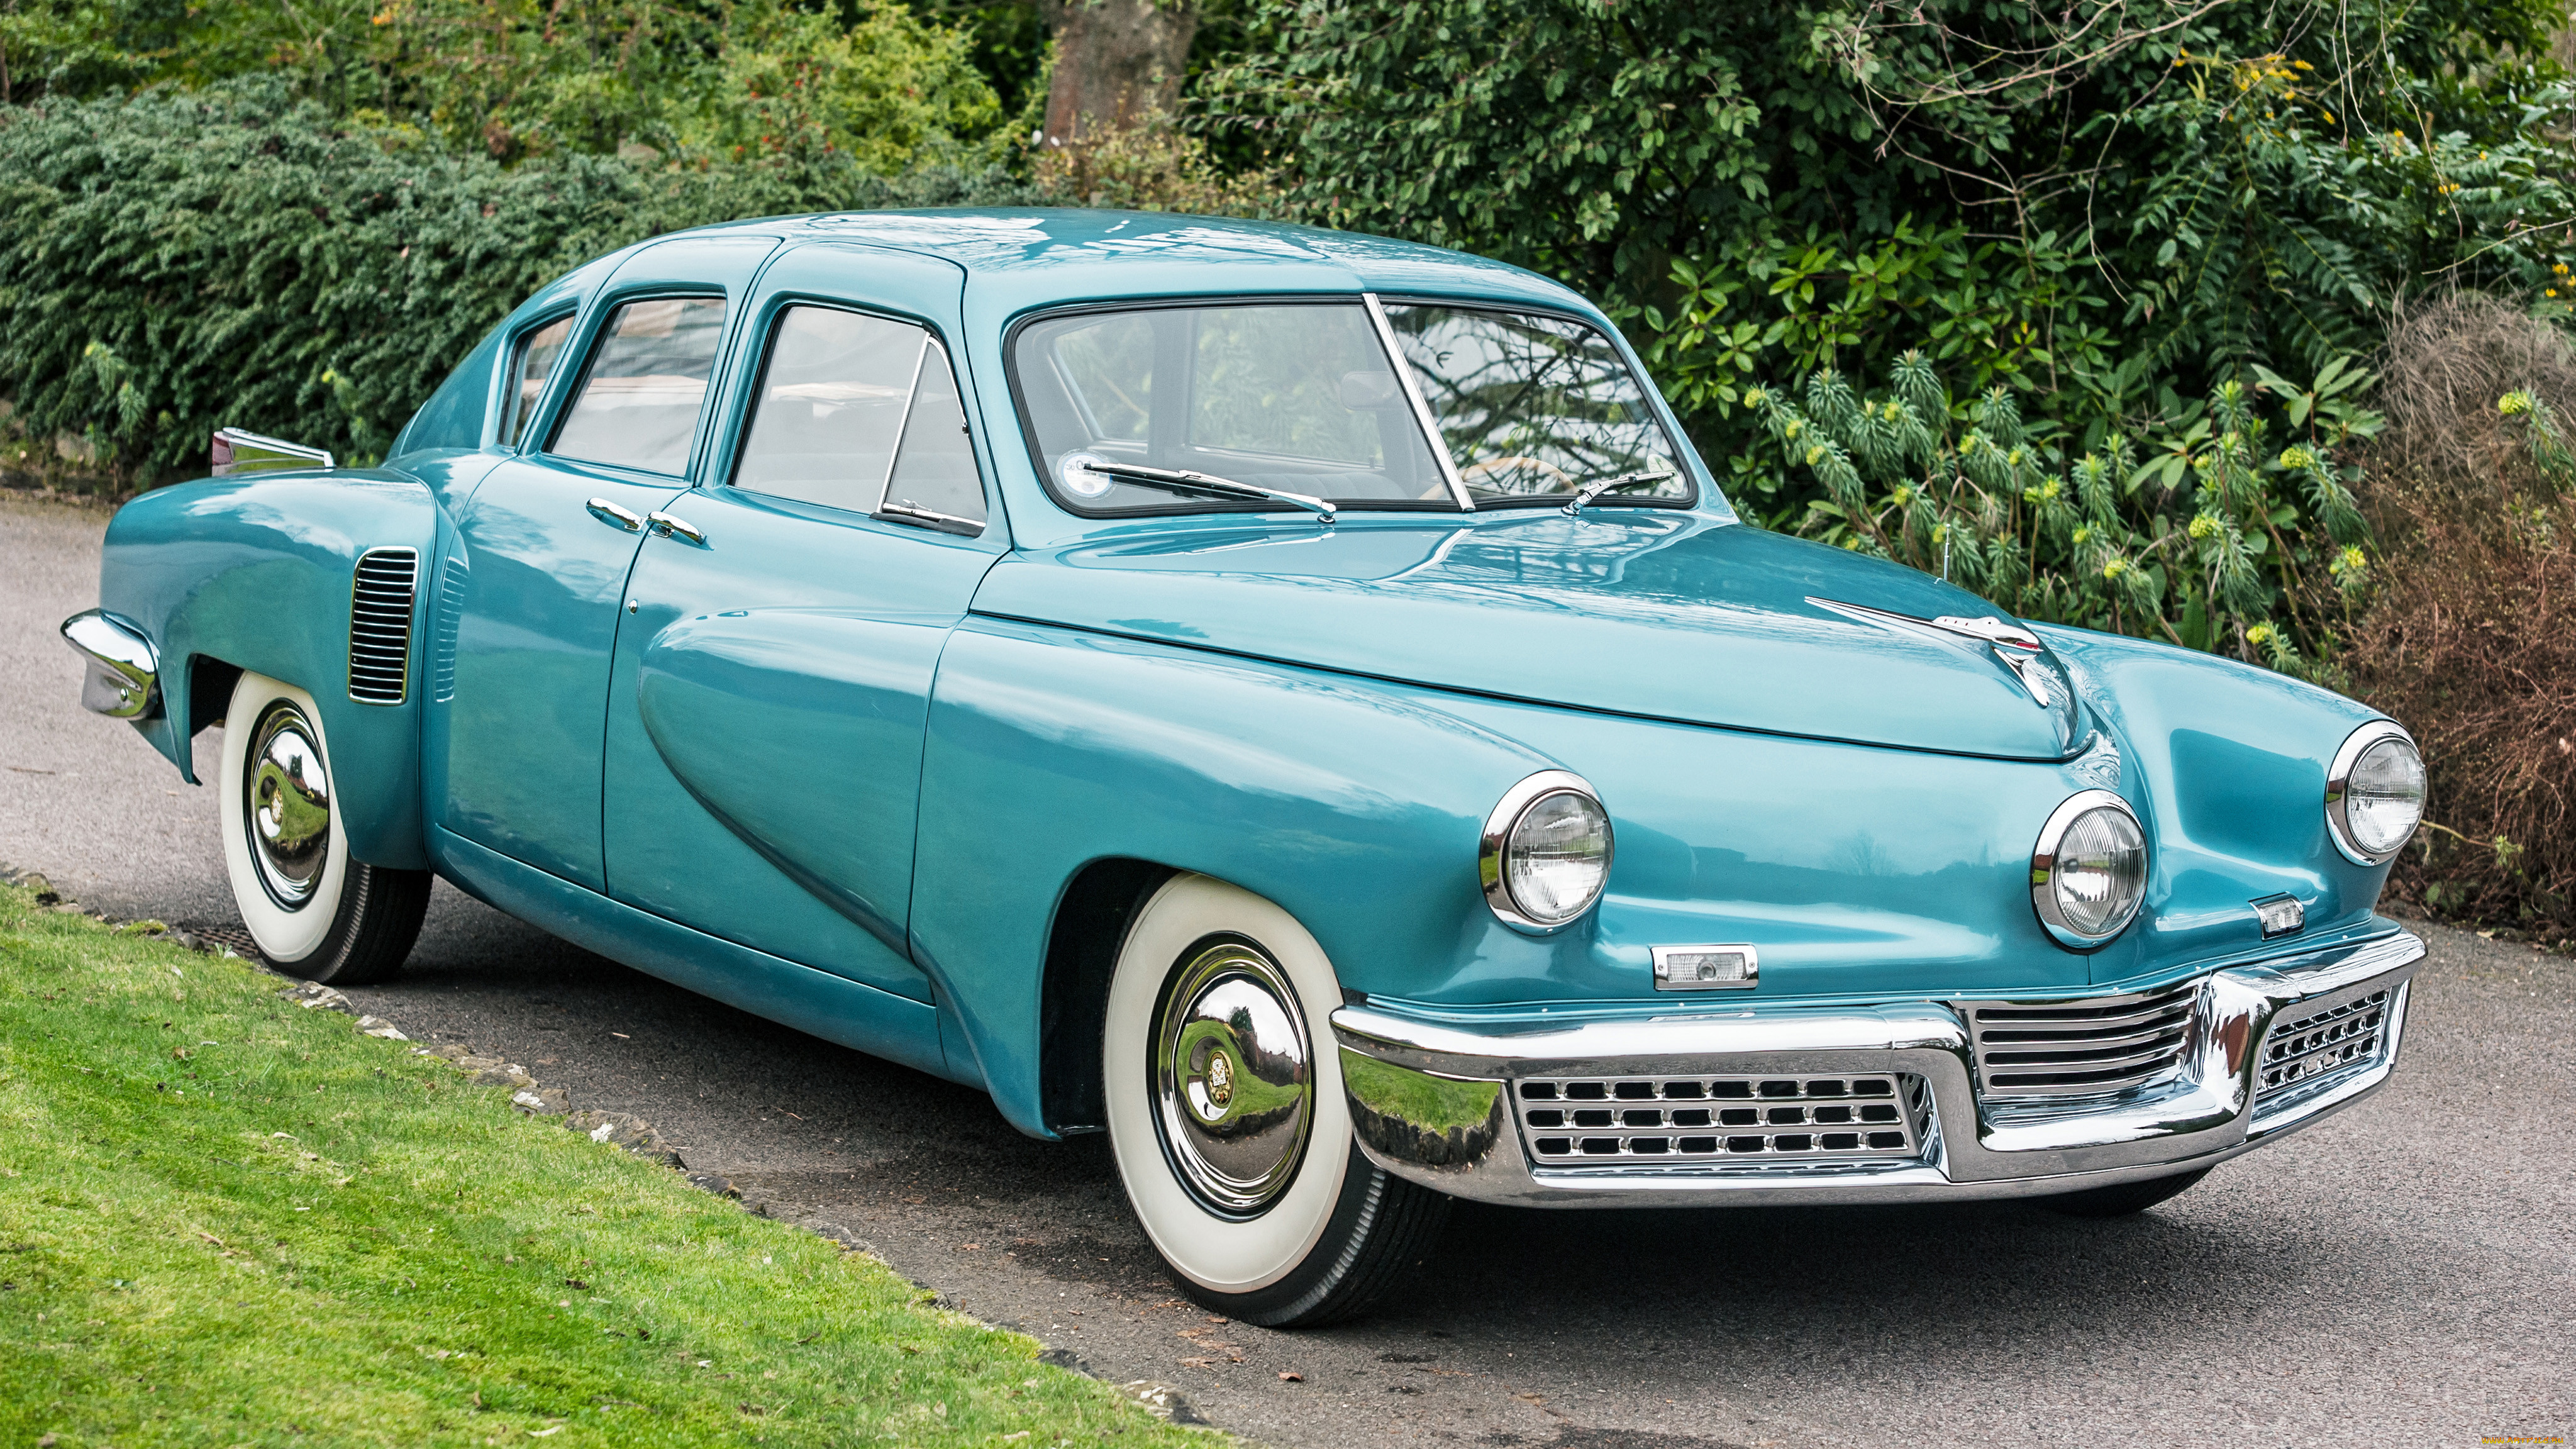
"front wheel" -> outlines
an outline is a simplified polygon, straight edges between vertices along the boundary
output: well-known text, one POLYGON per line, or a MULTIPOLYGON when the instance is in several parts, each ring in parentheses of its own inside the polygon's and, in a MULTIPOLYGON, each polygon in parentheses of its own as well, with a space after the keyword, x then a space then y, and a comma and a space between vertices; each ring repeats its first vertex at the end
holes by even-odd
POLYGON ((1104 1084, 1112 1149, 1131 1207, 1171 1273, 1193 1300, 1237 1320, 1275 1329, 1317 1326, 1365 1312, 1430 1248, 1445 1220, 1449 1199, 1378 1170, 1356 1146, 1326 1013, 1342 999, 1332 966, 1311 936, 1275 904, 1207 877, 1183 874, 1162 887, 1139 912, 1123 944, 1110 988, 1103 1039, 1104 1084))
POLYGON ((349 858, 319 712, 308 692, 245 670, 226 709, 220 794, 225 857, 234 897, 249 932, 266 961, 287 974, 331 984, 358 984, 382 979, 401 967, 421 929, 430 888, 429 872, 378 868, 349 858))

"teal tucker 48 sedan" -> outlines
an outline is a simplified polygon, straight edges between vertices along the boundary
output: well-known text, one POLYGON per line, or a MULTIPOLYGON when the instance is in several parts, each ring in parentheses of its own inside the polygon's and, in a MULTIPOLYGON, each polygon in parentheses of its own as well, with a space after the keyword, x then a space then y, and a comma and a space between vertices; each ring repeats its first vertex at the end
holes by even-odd
POLYGON ((373 469, 227 428, 213 478, 146 494, 114 519, 97 609, 66 622, 93 710, 130 721, 187 776, 195 734, 220 727, 222 840, 241 915, 270 962, 316 981, 373 980, 403 962, 435 877, 602 955, 814 1035, 979 1088, 1033 1137, 1106 1132, 1136 1217, 1187 1292, 1239 1320, 1309 1326, 1363 1309, 1421 1254, 1451 1200, 1596 1208, 2037 1198, 2086 1216, 2134 1212, 2380 1086, 2393 1069, 2421 943, 2374 910, 2422 808, 2423 765, 2401 726, 2330 692, 2240 664, 2132 639, 2012 619, 1932 576, 1742 523, 1613 326, 1569 289, 1509 265, 1355 234, 1155 214, 1031 211, 823 215, 664 236, 599 259, 537 292, 468 356, 373 469))

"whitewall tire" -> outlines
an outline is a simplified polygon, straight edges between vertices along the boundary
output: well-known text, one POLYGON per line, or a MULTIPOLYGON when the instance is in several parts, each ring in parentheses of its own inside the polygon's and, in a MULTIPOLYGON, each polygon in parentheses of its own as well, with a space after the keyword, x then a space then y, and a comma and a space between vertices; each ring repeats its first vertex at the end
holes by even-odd
POLYGON ((378 868, 350 859, 320 711, 307 691, 246 670, 227 705, 219 790, 225 863, 237 906, 263 957, 283 972, 317 981, 352 983, 380 979, 398 968, 418 935, 430 889, 428 872, 378 868))
POLYGON ((1174 1276, 1194 1299, 1242 1321, 1279 1328, 1317 1325, 1364 1311, 1429 1248, 1446 1216, 1448 1198, 1382 1173, 1356 1148, 1327 1014, 1343 999, 1332 965, 1308 932, 1270 901, 1205 876, 1183 874, 1158 889, 1131 921, 1110 986, 1103 1035, 1104 1096, 1113 1154, 1135 1215, 1174 1276))

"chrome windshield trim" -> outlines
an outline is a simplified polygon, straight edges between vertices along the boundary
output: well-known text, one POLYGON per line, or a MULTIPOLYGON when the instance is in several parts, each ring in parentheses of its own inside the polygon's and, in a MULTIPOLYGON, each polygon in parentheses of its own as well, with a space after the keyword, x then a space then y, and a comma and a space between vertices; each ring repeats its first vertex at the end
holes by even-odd
POLYGON ((1418 425, 1437 460, 1452 496, 1460 510, 1473 512, 1476 507, 1407 360, 1376 292, 1362 293, 1363 303, 1391 365, 1406 395, 1418 425))

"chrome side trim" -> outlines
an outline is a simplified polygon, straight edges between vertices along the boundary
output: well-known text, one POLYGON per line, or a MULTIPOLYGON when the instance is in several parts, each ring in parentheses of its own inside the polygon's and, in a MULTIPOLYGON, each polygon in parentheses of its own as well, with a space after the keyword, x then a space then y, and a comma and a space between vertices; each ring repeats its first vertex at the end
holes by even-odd
POLYGON ((140 627, 97 608, 69 616, 59 627, 64 640, 87 661, 81 696, 83 707, 111 718, 132 720, 157 716, 160 706, 157 651, 140 627))
POLYGON ((2329 767, 2324 800, 2325 819, 2337 850, 2356 865, 2379 866, 2394 858, 2412 838, 2413 831, 2394 848, 2383 853, 2369 853, 2353 840, 2345 813, 2351 773, 2367 750, 2387 739, 2401 739, 2421 753, 2408 731, 2391 719, 2379 719, 2364 724, 2353 731, 2340 746, 2329 767))
POLYGON ((2422 941, 2401 931, 2369 941, 2213 971, 2192 984, 2194 1008, 2181 1076, 2133 1092, 2076 1103, 1982 1101, 1975 1085, 1972 1035, 1957 1006, 1931 1001, 1823 1008, 1776 1004, 1481 1029, 1413 1017, 1361 1002, 1331 1014, 1362 1148, 1383 1170, 1458 1197, 1526 1205, 1613 1206, 1871 1202, 2039 1196, 2199 1170, 2348 1105, 2384 1083, 2394 1069, 2407 985, 2423 955, 2422 941), (1533 1078, 1651 1078, 1865 1074, 1916 1076, 1929 1088, 1929 1110, 1910 1124, 1923 1148, 1919 1160, 1861 1157, 1672 1162, 1632 1160, 1583 1167, 1534 1164, 1511 1117, 1519 1082, 1533 1078), (2392 992, 2388 1046, 2375 1063, 2254 1122, 2255 1074, 2271 1023, 2283 1010, 2386 989, 2392 992))
POLYGON ((1433 415, 1397 339, 1378 295, 1364 292, 1362 300, 1391 366, 1404 391, 1418 425, 1457 506, 1463 511, 1474 511, 1475 505, 1442 436, 1433 415))

